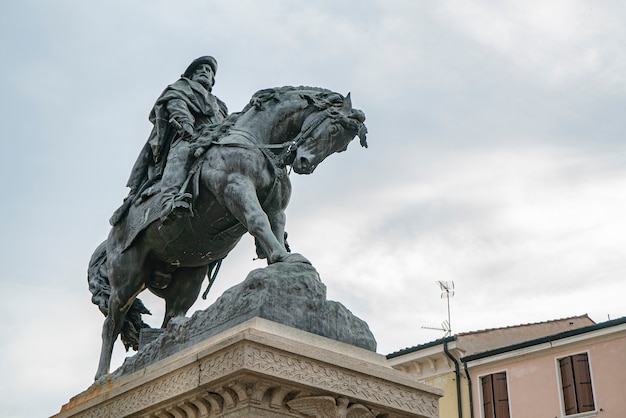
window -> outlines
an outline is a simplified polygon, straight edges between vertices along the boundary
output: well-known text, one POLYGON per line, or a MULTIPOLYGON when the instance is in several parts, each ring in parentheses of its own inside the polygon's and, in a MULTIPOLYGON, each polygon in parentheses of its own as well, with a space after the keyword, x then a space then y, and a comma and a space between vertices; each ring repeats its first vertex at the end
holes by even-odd
POLYGON ((560 371, 562 395, 565 415, 571 415, 595 410, 593 391, 588 355, 587 353, 582 353, 558 359, 560 371))
POLYGON ((483 418, 510 418, 508 396, 507 377, 505 372, 501 372, 481 377, 483 412, 483 418))

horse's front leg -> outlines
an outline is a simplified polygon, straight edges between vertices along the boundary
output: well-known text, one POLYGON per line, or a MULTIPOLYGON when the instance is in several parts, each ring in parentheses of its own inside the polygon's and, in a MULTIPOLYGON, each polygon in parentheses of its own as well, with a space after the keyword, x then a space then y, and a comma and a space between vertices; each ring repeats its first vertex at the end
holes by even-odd
POLYGON ((273 214, 271 223, 269 217, 263 210, 257 196, 255 186, 251 179, 242 175, 230 174, 228 183, 223 190, 223 200, 226 207, 246 228, 260 246, 267 259, 269 264, 282 261, 289 262, 310 262, 299 254, 291 254, 286 251, 284 244, 284 230, 285 214, 280 208, 269 212, 273 214))
MULTIPOLYGON (((271 211, 267 214, 271 229, 274 235, 284 249, 285 248, 289 253, 285 240, 285 230, 286 216, 284 210, 278 210, 274 211, 271 211)), ((264 259, 268 257, 267 256, 261 243, 256 239, 255 240, 257 255, 260 259, 264 259)))
POLYGON ((285 235, 286 215, 283 209, 271 212, 268 216, 272 231, 274 235, 285 249, 287 249, 285 242, 285 235))

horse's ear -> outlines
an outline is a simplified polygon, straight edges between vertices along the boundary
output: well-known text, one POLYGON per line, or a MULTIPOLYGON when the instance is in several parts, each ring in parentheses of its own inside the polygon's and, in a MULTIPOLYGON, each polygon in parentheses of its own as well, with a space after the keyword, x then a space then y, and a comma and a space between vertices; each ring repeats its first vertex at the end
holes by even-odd
POLYGON ((346 96, 343 101, 342 108, 342 110, 349 111, 352 109, 351 98, 351 93, 349 92, 346 96))

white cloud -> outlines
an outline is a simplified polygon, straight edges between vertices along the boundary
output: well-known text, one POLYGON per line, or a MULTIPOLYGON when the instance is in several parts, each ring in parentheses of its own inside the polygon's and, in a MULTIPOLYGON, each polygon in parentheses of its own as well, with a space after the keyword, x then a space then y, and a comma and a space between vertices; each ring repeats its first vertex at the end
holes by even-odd
MULTIPOLYGON (((600 277, 609 286, 619 285, 626 270, 626 236, 613 232, 626 230, 626 223, 621 215, 626 209, 626 198, 618 191, 626 189, 626 169, 605 170, 600 167, 614 165, 615 155, 585 156, 554 149, 484 151, 437 160, 437 166, 428 167, 428 176, 417 182, 412 177, 325 204, 289 225, 293 240, 311 258, 335 297, 349 295, 381 338, 381 350, 391 351, 416 342, 415 335, 406 333, 408 315, 412 325, 433 323, 432 311, 438 302, 434 281, 455 280, 459 284, 457 312, 472 312, 471 321, 459 320, 456 325, 467 332, 493 320, 494 307, 517 306, 515 321, 530 322, 551 317, 550 312, 570 312, 573 301, 582 297, 574 289, 600 277), (538 307, 533 302, 549 295, 559 302, 538 307), (488 295, 489 306, 482 295, 488 295)), ((579 312, 619 309, 620 301, 615 298, 609 301, 580 300, 579 312)))
POLYGON ((445 3, 442 8, 452 28, 461 31, 478 42, 492 49, 510 62, 512 71, 519 70, 527 73, 535 80, 554 86, 570 85, 587 79, 608 89, 617 87, 623 89, 625 80, 623 74, 626 67, 626 55, 617 41, 625 36, 620 17, 624 12, 623 5, 614 2, 562 1, 490 2, 486 1, 466 2, 452 0, 445 3))

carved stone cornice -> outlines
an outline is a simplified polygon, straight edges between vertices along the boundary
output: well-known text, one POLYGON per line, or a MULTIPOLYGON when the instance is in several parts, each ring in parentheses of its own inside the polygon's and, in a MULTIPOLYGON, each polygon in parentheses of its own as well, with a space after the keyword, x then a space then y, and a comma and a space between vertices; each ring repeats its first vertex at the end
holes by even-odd
POLYGON ((371 352, 261 319, 255 318, 230 330, 190 347, 130 375, 93 386, 70 400, 54 418, 79 417, 102 418, 115 417, 170 418, 239 417, 348 417, 353 418, 438 417, 438 398, 442 395, 441 391, 410 380, 406 374, 392 369, 384 363, 384 357, 371 352))
POLYGON ((249 345, 246 351, 246 365, 248 370, 255 371, 262 374, 309 386, 353 399, 357 399, 413 413, 419 416, 434 417, 438 416, 438 398, 420 393, 397 383, 374 377, 345 368, 336 366, 267 348, 249 345))

